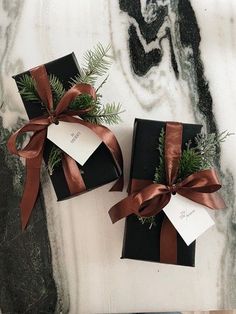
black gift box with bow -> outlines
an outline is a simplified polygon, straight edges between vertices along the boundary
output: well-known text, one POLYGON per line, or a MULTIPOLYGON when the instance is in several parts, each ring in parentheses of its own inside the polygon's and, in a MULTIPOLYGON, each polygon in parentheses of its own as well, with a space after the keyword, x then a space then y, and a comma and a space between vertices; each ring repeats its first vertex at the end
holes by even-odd
MULTIPOLYGON (((158 141, 159 136, 162 129, 165 128, 165 122, 140 119, 136 119, 134 125, 133 141, 130 176, 130 179, 150 180, 154 179, 155 170, 158 165, 159 160, 158 141)), ((139 221, 137 216, 133 214, 127 217, 126 219, 123 244, 122 257, 120 258, 126 258, 146 261, 159 262, 160 260, 160 236, 162 223, 165 216, 165 214, 162 210, 155 218, 156 225, 150 228, 150 224, 147 223, 143 224, 139 221)), ((195 242, 188 246, 185 243, 178 233, 177 236, 177 265, 194 266, 195 264, 195 242)), ((183 124, 183 133, 182 148, 190 140, 193 142, 195 136, 201 132, 202 125, 190 124, 183 124)))
MULTIPOLYGON (((80 170, 83 179, 87 189, 87 191, 103 185, 115 180, 120 176, 120 172, 111 155, 111 154, 103 142, 100 145, 83 166, 77 164, 80 170)), ((48 75, 53 74, 62 82, 65 89, 68 90, 70 86, 70 80, 79 74, 79 66, 74 53, 72 53, 63 57, 47 63, 45 65, 48 75)), ((70 193, 62 167, 59 166, 54 168, 53 174, 50 176, 58 201, 74 196, 70 193)), ((43 108, 39 102, 30 102, 21 97, 29 119, 33 119, 42 115, 45 113, 43 108)), ((47 139, 45 143, 44 152, 43 156, 46 166, 48 161, 49 155, 52 148, 52 143, 47 139)), ((30 71, 26 71, 17 75, 13 76, 19 89, 19 79, 26 74, 30 75, 30 71)))

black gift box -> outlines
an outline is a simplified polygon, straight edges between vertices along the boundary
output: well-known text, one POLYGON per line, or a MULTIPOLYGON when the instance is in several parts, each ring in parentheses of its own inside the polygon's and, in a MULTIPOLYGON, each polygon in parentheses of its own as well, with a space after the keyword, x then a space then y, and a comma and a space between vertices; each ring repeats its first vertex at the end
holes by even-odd
MULTIPOLYGON (((120 171, 116 165, 110 152, 103 142, 101 143, 94 153, 90 157, 84 165, 82 166, 77 163, 86 186, 87 190, 90 190, 108 183, 117 179, 120 175, 120 171)), ((70 87, 70 80, 79 74, 79 66, 74 53, 68 55, 45 64, 45 67, 48 74, 53 74, 62 82, 65 89, 68 90, 70 87)), ((56 193, 58 201, 59 201, 72 196, 69 191, 69 190, 62 167, 59 166, 54 169, 53 173, 50 177, 56 193)), ((40 103, 32 102, 27 101, 21 97, 25 107, 29 119, 35 118, 44 114, 45 113, 40 103)), ((45 142, 44 151, 44 160, 47 166, 47 164, 50 152, 53 145, 52 142, 47 139, 45 142)), ((29 71, 27 71, 14 76, 13 75, 19 90, 19 79, 25 74, 31 75, 29 71)))
MULTIPOLYGON (((158 144, 158 140, 161 130, 166 127, 164 122, 140 119, 135 119, 133 141, 131 166, 130 175, 130 179, 140 179, 153 180, 154 178, 155 169, 158 165, 159 157, 158 144)), ((126 218, 124 237, 122 254, 121 258, 125 258, 148 261, 159 262, 160 260, 160 231, 165 214, 162 210, 155 218, 156 225, 150 229, 150 225, 148 223, 142 224, 136 215, 131 215, 126 218)), ((177 238, 177 265, 194 266, 195 262, 195 242, 188 246, 185 243, 178 233, 177 238)), ((193 139, 200 132, 202 127, 201 125, 187 124, 183 124, 183 134, 182 149, 186 142, 193 139)))

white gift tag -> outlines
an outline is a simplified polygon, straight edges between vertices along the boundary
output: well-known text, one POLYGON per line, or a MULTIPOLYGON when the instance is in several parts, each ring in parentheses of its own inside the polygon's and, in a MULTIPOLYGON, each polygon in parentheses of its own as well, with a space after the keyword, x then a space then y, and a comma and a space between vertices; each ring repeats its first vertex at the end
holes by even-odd
POLYGON ((208 229, 215 224, 211 217, 208 213, 206 208, 202 205, 196 203, 186 198, 177 194, 172 196, 170 201, 167 206, 163 209, 167 216, 174 226, 187 245, 189 245, 208 229))
POLYGON ((84 164, 97 148, 103 141, 92 131, 88 128, 80 124, 61 121, 60 120, 58 125, 54 124, 49 125, 47 133, 47 138, 57 145, 60 148, 69 155, 81 165, 83 166, 84 164))

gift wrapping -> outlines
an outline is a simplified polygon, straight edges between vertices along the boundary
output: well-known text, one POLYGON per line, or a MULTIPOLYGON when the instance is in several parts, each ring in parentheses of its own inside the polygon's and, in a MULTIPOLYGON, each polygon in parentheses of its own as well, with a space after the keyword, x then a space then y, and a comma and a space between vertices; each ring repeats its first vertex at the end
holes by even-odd
MULTIPOLYGON (((140 119, 135 119, 134 126, 132 153, 130 176, 130 182, 134 179, 149 180, 153 180, 154 178, 155 169, 158 165, 159 160, 158 141, 159 136, 162 129, 165 128, 165 122, 140 119)), ((160 262, 160 238, 161 230, 164 218, 168 219, 163 211, 154 217, 156 225, 151 227, 148 223, 142 224, 134 213, 126 218, 122 254, 121 258, 125 258, 155 262, 160 262)), ((188 247, 177 232, 177 265, 191 266, 195 266, 195 241, 190 245, 188 247)), ((183 124, 182 147, 190 140, 193 142, 194 138, 201 130, 202 126, 194 124, 183 124)))
MULTIPOLYGON (((115 180, 121 175, 121 171, 117 166, 110 152, 104 143, 101 144, 82 167, 79 163, 76 163, 80 171, 86 187, 86 191, 93 189, 115 180)), ((70 87, 70 80, 79 74, 79 66, 74 53, 72 53, 63 57, 47 63, 44 65, 48 75, 51 74, 55 75, 63 84, 64 87, 67 91, 70 87)), ((63 170, 61 166, 57 166, 50 177, 58 200, 59 201, 73 196, 70 192, 63 170)), ((22 97, 21 97, 29 119, 36 118, 46 113, 40 103, 27 101, 22 97)), ((50 140, 46 139, 44 149, 43 155, 46 166, 47 164, 50 152, 53 145, 50 140)), ((25 74, 30 75, 30 70, 13 76, 19 89, 19 79, 25 74)))

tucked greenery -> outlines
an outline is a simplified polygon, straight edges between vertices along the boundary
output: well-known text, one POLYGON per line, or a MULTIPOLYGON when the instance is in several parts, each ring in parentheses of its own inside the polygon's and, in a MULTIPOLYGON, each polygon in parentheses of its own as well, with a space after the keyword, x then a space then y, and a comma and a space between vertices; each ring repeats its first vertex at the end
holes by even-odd
POLYGON ((50 152, 49 156, 49 160, 47 166, 48 171, 50 175, 52 175, 55 168, 57 166, 61 163, 62 154, 62 150, 58 147, 55 145, 54 144, 50 152))
POLYGON ((61 82, 55 75, 51 74, 49 76, 49 80, 52 92, 53 98, 54 108, 54 110, 56 106, 65 93, 66 91, 61 82))
POLYGON ((159 153, 159 164, 155 171, 154 178, 154 182, 156 182, 163 183, 164 185, 166 179, 165 168, 164 150, 165 136, 164 128, 162 128, 158 141, 159 141, 158 149, 159 153))
POLYGON ((218 150, 220 143, 222 143, 230 136, 234 133, 230 133, 226 130, 218 134, 213 133, 207 134, 202 133, 197 135, 195 139, 196 144, 196 148, 194 149, 200 156, 201 154, 201 169, 207 169, 213 166, 214 164, 214 160, 219 157, 218 150))
POLYGON ((190 140, 187 144, 186 142, 186 147, 182 152, 181 158, 179 164, 179 169, 177 181, 178 179, 178 181, 185 178, 195 172, 202 170, 202 155, 198 153, 200 152, 191 146, 191 142, 190 140))
POLYGON ((155 216, 145 217, 137 216, 139 220, 141 223, 142 224, 147 224, 145 223, 149 224, 149 229, 150 229, 154 226, 156 226, 155 216))
MULTIPOLYGON (((109 54, 110 46, 104 48, 100 43, 92 50, 88 50, 84 56, 84 64, 80 69, 80 75, 70 79, 71 87, 75 84, 86 83, 94 86, 97 82, 98 79, 105 75, 107 76, 101 81, 96 89, 96 99, 94 99, 89 95, 83 94, 75 98, 69 105, 69 110, 77 111, 86 109, 86 112, 81 117, 87 121, 96 124, 117 124, 121 121, 120 114, 123 112, 120 103, 116 104, 115 102, 104 104, 102 102, 102 95, 98 92, 104 85, 107 81, 108 77, 107 72, 111 64, 112 58, 109 54)), ((42 102, 36 90, 36 84, 33 78, 29 75, 25 74, 18 81, 19 91, 21 95, 26 101, 39 102, 47 109, 45 105, 42 102)), ((52 90, 54 110, 60 100, 64 95, 66 91, 61 81, 54 75, 49 75, 49 82, 52 90)), ((54 167, 60 164, 61 158, 61 151, 58 147, 54 145, 49 157, 48 165, 47 166, 50 174, 52 174, 54 167)))
POLYGON ((17 82, 18 82, 19 91, 24 100, 34 102, 41 102, 41 100, 36 90, 35 83, 31 76, 30 76, 26 74, 19 78, 17 82))

